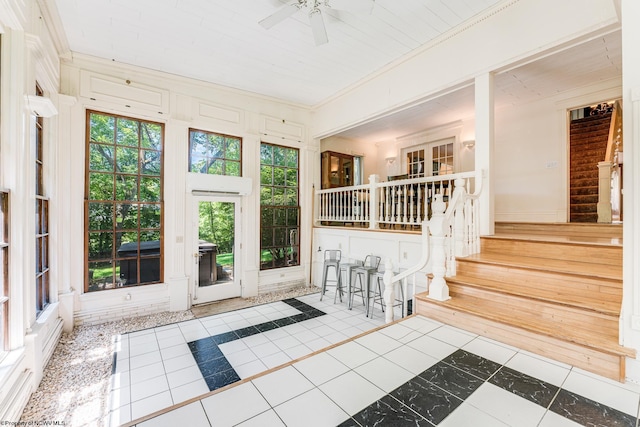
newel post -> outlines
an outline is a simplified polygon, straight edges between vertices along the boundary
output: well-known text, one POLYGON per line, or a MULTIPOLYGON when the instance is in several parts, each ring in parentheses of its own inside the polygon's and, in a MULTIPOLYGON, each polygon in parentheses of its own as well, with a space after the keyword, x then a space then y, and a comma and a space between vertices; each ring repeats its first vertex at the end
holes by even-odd
POLYGON ((374 174, 369 176, 369 183, 370 187, 369 196, 369 229, 378 229, 378 217, 379 219, 378 210, 379 205, 378 196, 378 189, 377 185, 379 182, 379 175, 374 174))
POLYGON ((597 222, 602 223, 612 223, 611 184, 612 162, 608 161, 598 162, 599 174, 599 183, 598 194, 597 213, 598 215, 597 222))
POLYGON ((386 308, 385 315, 385 323, 391 323, 394 317, 393 308, 396 293, 395 292, 396 283, 392 283, 393 271, 393 263, 388 257, 385 261, 385 269, 383 277, 384 288, 383 297, 384 303, 386 308))
POLYGON ((446 205, 443 201, 441 194, 435 194, 432 206, 433 215, 429 222, 429 229, 431 233, 431 248, 432 270, 433 278, 429 285, 429 292, 428 297, 439 301, 444 301, 450 299, 448 286, 444 278, 446 272, 445 229, 444 220, 446 205))

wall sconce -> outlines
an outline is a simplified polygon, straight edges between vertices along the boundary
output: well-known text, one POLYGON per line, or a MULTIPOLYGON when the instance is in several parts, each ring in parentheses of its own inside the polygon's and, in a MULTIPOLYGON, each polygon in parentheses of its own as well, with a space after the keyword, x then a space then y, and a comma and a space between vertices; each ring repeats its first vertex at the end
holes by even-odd
POLYGON ((462 144, 465 148, 469 148, 469 149, 474 147, 475 145, 475 140, 465 140, 467 141, 463 141, 462 144))
POLYGON ((390 166, 395 162, 396 158, 395 156, 390 156, 385 158, 387 166, 390 166))

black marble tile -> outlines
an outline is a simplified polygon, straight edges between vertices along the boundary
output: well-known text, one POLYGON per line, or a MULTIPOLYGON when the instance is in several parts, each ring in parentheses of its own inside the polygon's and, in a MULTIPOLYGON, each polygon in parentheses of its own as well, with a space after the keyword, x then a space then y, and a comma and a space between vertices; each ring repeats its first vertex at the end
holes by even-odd
POLYGON ((396 389, 389 394, 394 397, 405 405, 409 407, 429 421, 437 425, 460 405, 464 401, 427 381, 419 376, 417 376, 396 389))
POLYGON ((281 301, 295 308, 302 307, 309 307, 309 305, 305 303, 294 298, 288 298, 290 299, 285 299, 281 301))
POLYGON ((236 335, 240 338, 244 338, 252 335, 259 334, 261 331, 254 326, 251 326, 243 328, 234 331, 236 335))
POLYGON ((197 351, 201 351, 209 349, 213 347, 217 347, 216 343, 210 338, 212 337, 209 337, 205 338, 194 341, 188 343, 188 346, 192 352, 197 351))
POLYGON ((187 343, 197 364, 210 389, 213 390, 240 380, 238 376, 220 349, 218 345, 292 324, 326 314, 325 313, 303 302, 293 299, 283 301, 302 312, 297 315, 263 323, 216 335, 187 343))
POLYGON ((296 322, 300 322, 308 320, 315 318, 314 317, 306 313, 301 313, 296 315, 290 316, 290 318, 296 322))
POLYGON ((615 427, 619 426, 630 427, 635 427, 637 424, 637 418, 607 406, 571 392, 561 389, 551 406, 550 410, 575 422, 585 426, 602 427, 615 427))
POLYGON ((324 316, 326 313, 320 310, 313 308, 314 309, 304 311, 304 313, 308 315, 313 317, 313 318, 317 317, 324 316))
POLYGON ((289 317, 285 317, 285 318, 278 319, 273 321, 272 323, 274 323, 278 327, 282 327, 296 323, 296 321, 289 317))
POLYGON ((337 426, 338 427, 362 427, 359 423, 352 418, 349 418, 337 426))
POLYGON ((390 426, 394 427, 413 426, 433 426, 428 421, 397 400, 388 395, 370 405, 352 417, 357 422, 363 426, 376 426, 385 427, 390 426))
POLYGON ((269 322, 260 323, 260 324, 254 326, 261 332, 265 332, 274 329, 278 328, 278 325, 273 322, 269 321, 269 322))
POLYGON ((489 379, 489 382, 501 388, 511 392, 530 401, 546 408, 551 402, 558 391, 559 387, 506 367, 502 367, 494 376, 489 379))
POLYGON ((219 373, 228 370, 233 368, 224 356, 223 356, 218 358, 209 360, 205 362, 199 363, 198 362, 198 366, 202 374, 205 378, 219 373))
POLYGON ((498 370, 501 366, 500 364, 463 350, 458 350, 449 356, 442 361, 446 363, 485 380, 486 380, 498 370))
POLYGON ((208 386, 210 391, 212 391, 230 384, 240 381, 240 377, 239 377, 234 369, 230 369, 205 377, 204 379, 208 386))
POLYGON ((418 376, 432 383, 463 400, 467 398, 479 387, 484 383, 484 380, 443 362, 439 362, 423 372, 418 376))
POLYGON ((212 339, 217 345, 232 341, 237 340, 238 338, 234 331, 229 331, 231 332, 228 332, 212 336, 212 339))
POLYGON ((193 357, 198 364, 204 363, 210 360, 216 359, 224 356, 221 350, 216 346, 214 347, 208 348, 201 351, 196 351, 192 352, 193 357))

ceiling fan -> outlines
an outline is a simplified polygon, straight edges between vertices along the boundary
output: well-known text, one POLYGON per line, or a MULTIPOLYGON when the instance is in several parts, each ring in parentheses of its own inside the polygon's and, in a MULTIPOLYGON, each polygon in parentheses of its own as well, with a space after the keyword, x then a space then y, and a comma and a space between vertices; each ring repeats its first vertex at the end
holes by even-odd
POLYGON ((281 22, 303 8, 308 9, 309 20, 315 42, 317 46, 327 43, 328 39, 321 8, 341 10, 357 13, 370 13, 375 0, 293 0, 279 8, 278 10, 269 16, 259 21, 260 25, 268 29, 281 22))

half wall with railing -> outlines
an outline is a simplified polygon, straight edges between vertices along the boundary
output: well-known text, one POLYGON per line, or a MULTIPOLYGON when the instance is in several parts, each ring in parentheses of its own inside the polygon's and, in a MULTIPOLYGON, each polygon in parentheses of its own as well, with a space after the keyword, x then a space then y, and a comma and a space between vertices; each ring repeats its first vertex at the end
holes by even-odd
MULTIPOLYGON (((385 286, 384 299, 389 305, 395 300, 396 286, 400 284, 406 292, 408 278, 425 267, 431 259, 432 269, 430 283, 428 289, 429 297, 443 301, 450 297, 444 276, 455 276, 455 258, 468 256, 480 251, 478 220, 479 213, 478 198, 481 188, 482 172, 478 171, 435 177, 418 178, 379 183, 377 175, 371 175, 369 185, 363 185, 322 190, 316 192, 316 225, 367 227, 371 229, 402 229, 417 227, 421 228, 423 238, 421 259, 416 265, 398 274, 393 274, 393 260, 385 259, 385 286)), ((386 321, 390 323, 393 319, 393 310, 386 310, 386 321)))

